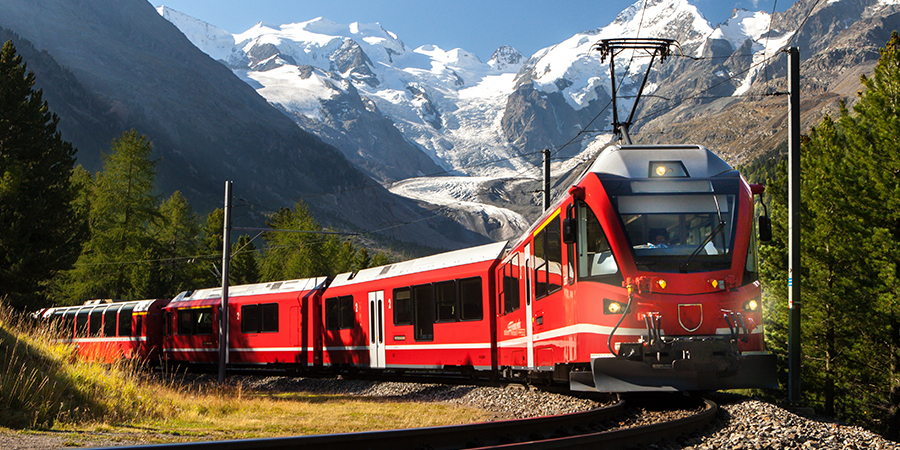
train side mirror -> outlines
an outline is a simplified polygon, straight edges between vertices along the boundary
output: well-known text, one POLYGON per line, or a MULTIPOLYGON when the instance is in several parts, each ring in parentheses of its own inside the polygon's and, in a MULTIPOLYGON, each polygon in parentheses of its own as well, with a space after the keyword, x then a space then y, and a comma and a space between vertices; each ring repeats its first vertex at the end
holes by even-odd
POLYGON ((771 221, 768 216, 759 216, 758 222, 759 240, 762 242, 770 242, 772 238, 772 230, 771 221))
POLYGON ((576 241, 576 223, 575 218, 570 217, 563 220, 562 227, 562 234, 563 242, 568 245, 574 244, 576 241))

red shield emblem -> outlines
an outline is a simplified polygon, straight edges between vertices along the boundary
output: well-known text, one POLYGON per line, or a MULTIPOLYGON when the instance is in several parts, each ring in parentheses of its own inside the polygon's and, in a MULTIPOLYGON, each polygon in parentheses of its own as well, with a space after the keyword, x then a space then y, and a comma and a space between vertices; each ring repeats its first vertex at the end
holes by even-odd
POLYGON ((678 304, 678 316, 680 325, 687 331, 690 332, 696 331, 701 325, 703 320, 702 304, 678 304))

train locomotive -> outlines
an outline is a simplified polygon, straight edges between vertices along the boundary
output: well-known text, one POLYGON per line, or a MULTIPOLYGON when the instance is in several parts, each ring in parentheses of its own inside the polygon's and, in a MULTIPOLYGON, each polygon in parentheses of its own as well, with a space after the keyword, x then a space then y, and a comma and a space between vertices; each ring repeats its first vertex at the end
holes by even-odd
MULTIPOLYGON (((335 279, 316 278, 230 287, 227 359, 229 366, 280 366, 302 371, 335 371, 342 370, 455 372, 472 376, 569 384, 571 389, 608 392, 681 391, 777 387, 774 356, 765 351, 753 196, 763 192, 762 186, 749 185, 736 170, 703 146, 611 146, 604 149, 580 179, 537 220, 528 232, 514 242, 501 242, 338 275, 335 279)), ((41 316, 63 323, 72 336, 90 336, 92 342, 117 339, 153 342, 140 353, 100 348, 116 352, 101 358, 131 357, 166 363, 211 364, 217 360, 220 288, 184 292, 169 302, 155 304, 154 316, 131 337, 121 338, 107 321, 122 320, 86 307, 48 309, 41 316)))

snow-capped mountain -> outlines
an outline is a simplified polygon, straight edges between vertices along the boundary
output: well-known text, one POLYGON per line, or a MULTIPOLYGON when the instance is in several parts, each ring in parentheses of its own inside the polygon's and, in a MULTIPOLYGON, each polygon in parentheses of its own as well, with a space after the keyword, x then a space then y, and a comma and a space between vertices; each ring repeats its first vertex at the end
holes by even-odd
MULTIPOLYGON (((471 199, 488 200, 502 178, 505 184, 503 205, 530 216, 537 201, 523 185, 538 177, 536 152, 547 147, 559 150, 557 157, 569 157, 590 152, 591 145, 611 139, 598 131, 609 130, 611 90, 608 64, 594 48, 600 39, 630 37, 675 39, 680 45, 663 65, 655 61, 632 133, 648 130, 644 142, 675 140, 706 130, 699 142, 720 144, 724 158, 738 164, 753 155, 745 146, 732 146, 723 139, 742 139, 754 133, 719 133, 703 115, 727 110, 784 70, 775 60, 786 45, 800 45, 803 51, 826 51, 830 38, 849 33, 854 22, 894 16, 896 0, 834 0, 824 3, 799 0, 784 14, 736 10, 727 22, 712 26, 689 0, 638 0, 609 23, 538 51, 527 58, 510 46, 500 47, 486 64, 464 49, 445 50, 432 45, 410 48, 395 34, 376 24, 337 24, 322 18, 285 25, 259 24, 229 40, 223 31, 161 6, 158 12, 177 26, 199 48, 228 67, 301 126, 341 149, 347 158, 379 180, 397 182, 392 191, 419 200, 471 211, 471 199), (433 180, 408 179, 447 171, 464 178, 433 180), (696 117, 702 125, 678 131, 677 123, 696 117), (804 33, 795 35, 800 24, 805 23, 804 33)), ((650 59, 640 52, 622 51, 615 56, 619 118, 626 117, 650 59)), ((515 224, 529 222, 505 211, 490 215, 505 225, 490 236, 500 239, 516 233, 515 224)), ((491 234, 490 226, 469 228, 491 234)), ((765 131, 767 138, 778 133, 765 131)))

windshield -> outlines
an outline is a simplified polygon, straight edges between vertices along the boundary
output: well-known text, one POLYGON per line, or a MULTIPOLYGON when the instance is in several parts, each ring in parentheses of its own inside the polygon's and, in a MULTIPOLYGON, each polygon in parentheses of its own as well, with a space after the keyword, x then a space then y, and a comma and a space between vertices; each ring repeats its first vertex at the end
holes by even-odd
MULTIPOLYGON (((676 189, 655 189, 650 191, 631 186, 627 193, 613 197, 630 245, 638 269, 663 272, 691 272, 721 270, 730 268, 733 249, 734 222, 736 215, 736 183, 723 184, 706 182, 706 192, 680 192, 676 189)), ((698 190, 696 185, 684 187, 683 191, 698 190)))

